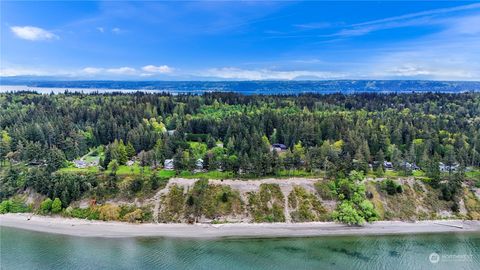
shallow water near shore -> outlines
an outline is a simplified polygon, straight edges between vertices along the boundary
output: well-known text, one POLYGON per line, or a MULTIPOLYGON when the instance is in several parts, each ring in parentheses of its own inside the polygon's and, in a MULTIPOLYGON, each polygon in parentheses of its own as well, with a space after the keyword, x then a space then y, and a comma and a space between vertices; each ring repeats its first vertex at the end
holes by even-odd
POLYGON ((480 269, 480 233, 376 236, 337 236, 302 238, 230 239, 186 239, 164 238, 86 238, 42 233, 4 227, 0 227, 0 257, 1 269, 480 269), (435 252, 439 257, 430 256, 435 252))

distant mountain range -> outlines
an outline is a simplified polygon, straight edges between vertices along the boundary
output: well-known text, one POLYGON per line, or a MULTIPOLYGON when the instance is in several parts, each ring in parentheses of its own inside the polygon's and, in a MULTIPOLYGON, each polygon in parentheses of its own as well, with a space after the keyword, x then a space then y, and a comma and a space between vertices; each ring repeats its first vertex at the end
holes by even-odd
POLYGON ((317 81, 85 81, 55 80, 47 77, 43 78, 13 77, 4 77, 0 79, 0 85, 24 85, 28 88, 42 87, 43 88, 80 89, 97 89, 101 90, 110 89, 153 90, 182 93, 189 93, 219 91, 228 91, 249 94, 289 94, 313 92, 316 93, 325 93, 340 92, 344 93, 363 92, 451 92, 480 91, 480 81, 435 81, 413 80, 339 80, 317 81))

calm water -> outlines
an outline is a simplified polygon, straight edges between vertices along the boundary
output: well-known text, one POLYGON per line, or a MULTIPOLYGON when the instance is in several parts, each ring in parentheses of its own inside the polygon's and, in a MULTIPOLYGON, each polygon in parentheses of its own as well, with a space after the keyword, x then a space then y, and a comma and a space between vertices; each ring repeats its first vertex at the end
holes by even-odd
POLYGON ((277 239, 242 239, 196 240, 154 238, 133 238, 117 239, 83 238, 39 233, 1 227, 1 269, 480 269, 480 234, 449 234, 393 236, 294 238, 277 239), (439 253, 440 261, 434 264, 430 262, 429 257, 432 252, 439 253))
POLYGON ((480 82, 463 82, 404 80, 339 80, 317 81, 44 81, 14 80, 6 78, 0 78, 0 93, 5 92, 30 90, 45 94, 54 93, 63 93, 64 91, 89 93, 94 92, 130 92, 139 90, 147 92, 167 92, 175 94, 181 93, 198 94, 215 91, 232 92, 247 94, 288 94, 311 93, 327 94, 340 92, 345 94, 360 93, 388 93, 436 92, 455 93, 469 91, 480 91, 480 82))

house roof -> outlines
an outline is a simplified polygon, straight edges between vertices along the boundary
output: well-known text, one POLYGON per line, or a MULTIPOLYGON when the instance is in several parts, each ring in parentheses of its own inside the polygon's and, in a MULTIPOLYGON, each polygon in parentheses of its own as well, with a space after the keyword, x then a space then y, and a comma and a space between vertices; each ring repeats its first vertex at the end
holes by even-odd
POLYGON ((277 148, 283 149, 283 150, 287 149, 287 146, 283 144, 277 143, 273 144, 272 143, 272 147, 277 148))

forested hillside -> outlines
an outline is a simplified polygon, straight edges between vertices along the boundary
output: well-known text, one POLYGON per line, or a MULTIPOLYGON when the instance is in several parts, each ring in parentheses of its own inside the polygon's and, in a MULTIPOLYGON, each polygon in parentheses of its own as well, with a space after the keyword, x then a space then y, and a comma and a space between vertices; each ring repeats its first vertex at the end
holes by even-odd
POLYGON ((0 94, 0 126, 1 198, 8 198, 28 188, 52 198, 59 197, 64 207, 81 198, 84 193, 94 190, 97 197, 113 197, 120 193, 135 196, 149 194, 166 184, 167 179, 174 176, 205 178, 245 178, 298 176, 340 178, 348 176, 352 170, 376 177, 416 176, 428 181, 432 187, 439 189, 447 200, 452 200, 460 193, 462 184, 478 185, 480 158, 480 93, 445 94, 433 93, 411 94, 344 94, 284 96, 279 95, 251 96, 229 93, 210 93, 202 95, 134 94, 76 94, 72 93, 45 95, 28 92, 0 94))

